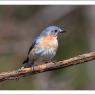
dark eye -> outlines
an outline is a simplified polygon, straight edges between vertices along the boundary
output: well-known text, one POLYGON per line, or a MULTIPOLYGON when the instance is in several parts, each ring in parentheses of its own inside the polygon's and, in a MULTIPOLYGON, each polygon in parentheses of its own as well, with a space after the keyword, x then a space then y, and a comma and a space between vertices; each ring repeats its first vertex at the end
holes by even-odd
POLYGON ((55 30, 55 34, 57 31, 58 30, 55 30))

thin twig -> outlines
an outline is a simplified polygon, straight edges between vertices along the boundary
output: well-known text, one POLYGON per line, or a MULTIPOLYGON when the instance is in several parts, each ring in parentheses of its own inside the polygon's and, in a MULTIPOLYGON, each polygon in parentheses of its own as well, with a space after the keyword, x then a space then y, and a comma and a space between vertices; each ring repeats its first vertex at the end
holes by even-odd
POLYGON ((40 73, 48 71, 50 71, 62 68, 68 67, 72 65, 75 65, 87 62, 87 61, 94 60, 95 58, 95 52, 89 52, 91 53, 87 53, 85 54, 79 55, 75 57, 65 60, 53 63, 53 62, 45 64, 39 65, 33 67, 27 68, 22 68, 20 69, 7 72, 4 72, 0 73, 0 82, 7 80, 9 80, 18 79, 27 75, 29 74, 33 75, 32 74, 40 73))

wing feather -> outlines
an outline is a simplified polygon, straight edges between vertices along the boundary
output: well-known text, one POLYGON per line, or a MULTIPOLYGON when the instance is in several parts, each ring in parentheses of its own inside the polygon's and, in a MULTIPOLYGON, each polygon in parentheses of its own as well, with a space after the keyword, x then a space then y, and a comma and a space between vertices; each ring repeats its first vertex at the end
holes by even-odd
MULTIPOLYGON (((41 38, 40 36, 37 36, 32 43, 31 47, 29 49, 28 54, 29 56, 29 54, 34 47, 39 41, 41 38)), ((27 55, 26 61, 25 59, 23 63, 23 64, 28 62, 29 59, 27 55)))
POLYGON ((28 56, 30 52, 39 41, 41 38, 40 36, 37 36, 32 43, 31 47, 30 48, 29 47, 28 56))

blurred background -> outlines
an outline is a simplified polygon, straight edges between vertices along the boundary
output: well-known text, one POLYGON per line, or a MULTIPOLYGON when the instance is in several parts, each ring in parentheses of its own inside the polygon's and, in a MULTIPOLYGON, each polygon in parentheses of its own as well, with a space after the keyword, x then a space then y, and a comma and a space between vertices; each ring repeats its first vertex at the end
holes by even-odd
MULTIPOLYGON (((68 32, 63 35, 58 36, 59 43, 59 48, 54 60, 58 61, 61 60, 76 56, 80 54, 86 53, 95 50, 95 6, 91 6, 89 5, 85 6, 71 5, 46 5, 48 6, 42 5, 16 5, 12 6, 8 5, 1 5, 0 8, 0 72, 10 71, 16 69, 20 68, 22 65, 23 67, 22 63, 26 57, 28 52, 28 50, 33 40, 43 29, 49 25, 58 25, 65 28, 68 32)), ((0 89, 3 90, 89 90, 95 90, 95 61, 91 61, 84 64, 82 64, 58 70, 36 74, 35 75, 22 78, 21 79, 16 81, 16 80, 5 81, 0 83, 0 89)))

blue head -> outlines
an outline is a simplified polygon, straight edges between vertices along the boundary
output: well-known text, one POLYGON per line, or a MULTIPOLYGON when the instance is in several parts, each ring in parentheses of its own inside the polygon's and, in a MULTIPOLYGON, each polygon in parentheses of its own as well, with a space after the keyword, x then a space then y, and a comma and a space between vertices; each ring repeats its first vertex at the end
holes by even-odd
POLYGON ((56 36, 60 33, 64 33, 65 31, 65 30, 60 28, 56 26, 50 26, 46 28, 42 31, 41 35, 43 36, 48 35, 56 36))

